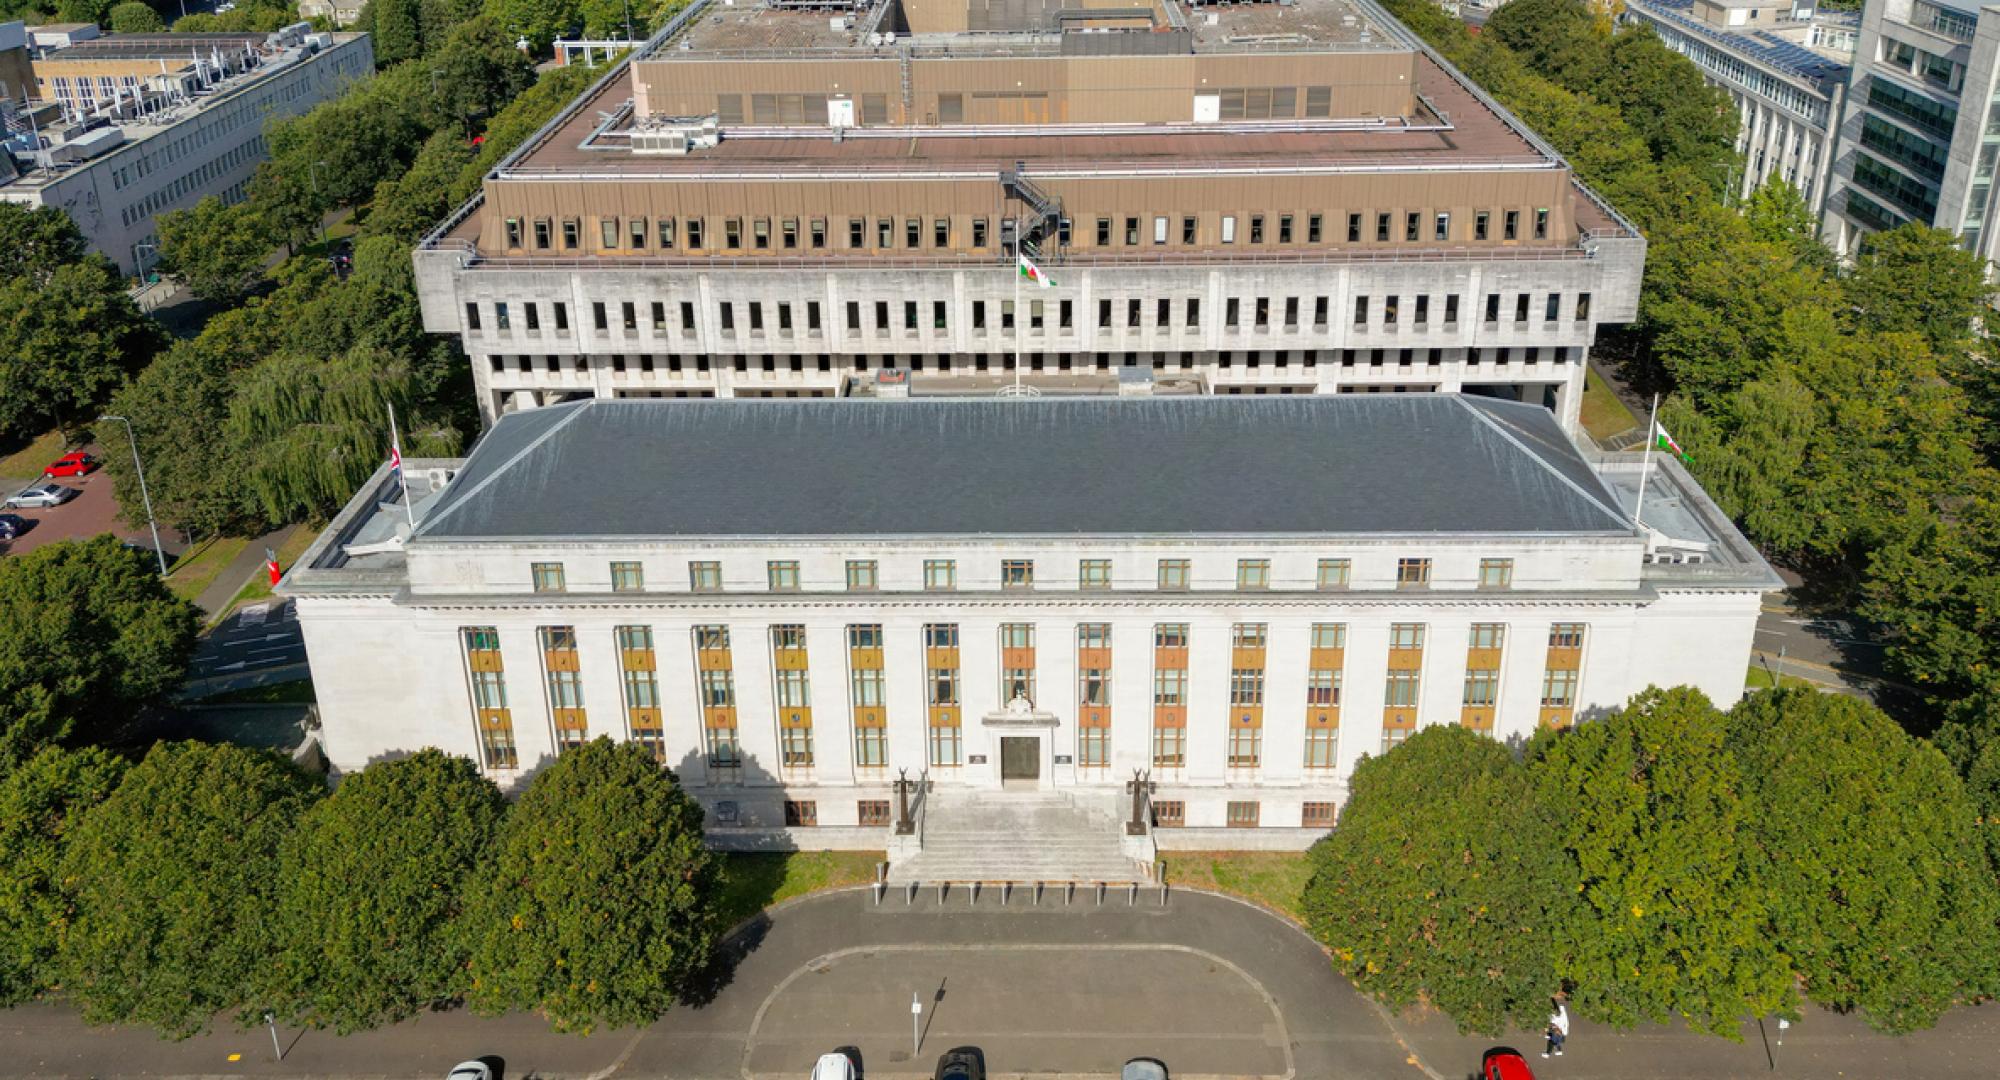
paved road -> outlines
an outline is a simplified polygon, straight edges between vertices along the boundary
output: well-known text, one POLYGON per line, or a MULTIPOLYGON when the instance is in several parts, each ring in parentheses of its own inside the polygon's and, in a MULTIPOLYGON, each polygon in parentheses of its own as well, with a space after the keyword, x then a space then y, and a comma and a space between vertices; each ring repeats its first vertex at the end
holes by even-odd
MULTIPOLYGON (((305 652, 292 601, 275 598, 246 606, 231 615, 200 640, 190 668, 190 680, 205 680, 218 677, 241 677, 304 664, 305 652)), ((257 556, 260 563, 262 558, 260 546, 257 556)))
POLYGON ((65 1008, 38 1004, 0 1013, 0 1076, 441 1076, 456 1061, 488 1054, 503 1059, 506 1077, 803 1078, 817 1055, 844 1043, 857 1046, 872 1080, 928 1077, 938 1055, 955 1045, 981 1045, 994 1076, 1109 1076, 1130 1054, 1157 1053, 1182 1077, 1227 1075, 1247 1078, 1420 1077, 1382 1015, 1333 973, 1316 947, 1289 923, 1235 901, 1189 893, 1176 895, 1166 908, 1115 906, 1033 910, 1018 896, 1003 910, 991 894, 975 907, 955 897, 940 909, 928 895, 908 910, 893 899, 879 909, 851 890, 782 908, 748 932, 749 951, 705 1006, 679 1009, 646 1030, 561 1037, 532 1015, 483 1020, 461 1013, 433 1015, 389 1030, 348 1037, 286 1031, 287 1060, 275 1063, 267 1031, 225 1032, 167 1044, 141 1030, 85 1030, 65 1008), (910 997, 921 995, 929 1028, 919 1055, 911 1056, 910 997))
POLYGON ((1753 664, 1784 675, 1799 678, 1829 690, 1877 701, 1898 687, 1882 673, 1883 646, 1867 639, 1854 621, 1839 617, 1812 617, 1793 610, 1781 593, 1768 597, 1757 624, 1753 664))
POLYGON ((1181 892, 1167 906, 1032 908, 1017 895, 1004 910, 990 894, 975 906, 962 893, 940 906, 928 894, 907 909, 893 896, 877 909, 863 892, 847 891, 781 907, 740 938, 741 959, 699 1007, 681 1008, 646 1029, 557 1036, 536 1016, 481 1019, 462 1012, 429 1015, 391 1029, 347 1037, 284 1029, 285 1061, 275 1061, 268 1030, 232 1028, 179 1043, 164 1043, 142 1029, 86 1029, 65 1007, 37 1004, 0 1012, 0 1077, 441 1077, 456 1061, 488 1055, 503 1066, 503 1079, 647 1077, 710 1080, 800 1080, 817 1054, 841 1044, 856 1045, 873 1080, 926 1078, 937 1055, 956 1045, 980 1045, 994 1077, 1103 1078, 1133 1053, 1160 1055, 1179 1077, 1458 1080, 1471 1075, 1489 1045, 1513 1045, 1528 1051, 1543 1080, 1701 1080, 1744 1077, 1989 1077, 2000 1040, 2000 1007, 1959 1008, 1933 1031, 1899 1039, 1873 1034, 1857 1019, 1812 1010, 1787 1033, 1751 1021, 1740 1044, 1661 1025, 1618 1034, 1577 1020, 1565 1058, 1540 1061, 1538 1034, 1519 1031, 1499 1040, 1459 1036, 1447 1020, 1418 1010, 1393 1018, 1357 994, 1301 932, 1266 912, 1224 898, 1181 892), (923 1003, 921 1052, 911 1055, 911 994, 923 1003))

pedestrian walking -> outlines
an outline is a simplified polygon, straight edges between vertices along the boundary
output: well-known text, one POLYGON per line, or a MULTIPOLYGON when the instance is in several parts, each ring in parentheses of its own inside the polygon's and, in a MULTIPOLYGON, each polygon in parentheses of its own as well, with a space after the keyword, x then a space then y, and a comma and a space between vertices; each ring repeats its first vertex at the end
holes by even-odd
POLYGON ((1559 999, 1554 1001, 1554 1010, 1548 1019, 1545 1048, 1541 1055, 1544 1058, 1563 1055, 1563 1047, 1570 1029, 1570 1019, 1565 1004, 1559 999))

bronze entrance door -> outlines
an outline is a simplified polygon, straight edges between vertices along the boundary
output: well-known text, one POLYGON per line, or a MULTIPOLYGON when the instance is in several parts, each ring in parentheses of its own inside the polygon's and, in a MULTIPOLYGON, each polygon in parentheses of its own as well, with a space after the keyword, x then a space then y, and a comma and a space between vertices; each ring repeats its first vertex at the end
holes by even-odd
POLYGON ((1001 737, 1001 780, 1006 781, 1033 781, 1039 778, 1039 739, 1034 737, 1001 737))

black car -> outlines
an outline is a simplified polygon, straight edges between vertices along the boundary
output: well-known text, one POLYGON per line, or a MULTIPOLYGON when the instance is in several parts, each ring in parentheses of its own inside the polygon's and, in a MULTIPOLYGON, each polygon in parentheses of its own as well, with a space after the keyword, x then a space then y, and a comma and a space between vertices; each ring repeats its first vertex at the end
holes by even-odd
POLYGON ((986 1073, 982 1051, 976 1047, 961 1047, 949 1051, 940 1058, 933 1080, 985 1080, 986 1073))
POLYGON ((28 528, 28 520, 17 515, 11 514, 0 514, 0 541, 11 540, 16 538, 28 528))

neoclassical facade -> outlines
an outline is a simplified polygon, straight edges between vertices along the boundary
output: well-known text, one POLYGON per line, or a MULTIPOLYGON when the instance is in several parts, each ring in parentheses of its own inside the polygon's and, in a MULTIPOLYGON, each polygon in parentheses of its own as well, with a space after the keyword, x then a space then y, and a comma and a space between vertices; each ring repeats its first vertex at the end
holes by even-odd
POLYGON ((1741 693, 1760 597, 1777 579, 1678 467, 1655 460, 1641 527, 1632 520, 1637 460, 1586 461, 1543 407, 1453 394, 1367 397, 807 402, 582 402, 505 416, 464 461, 411 461, 412 504, 385 468, 332 524, 281 585, 297 601, 332 765, 342 772, 431 745, 468 756, 509 787, 575 742, 601 735, 646 743, 704 803, 718 844, 884 847, 896 776, 925 774, 945 789, 1071 791, 1107 804, 1137 772, 1155 781, 1151 812, 1160 846, 1293 847, 1331 826, 1354 764, 1431 724, 1461 724, 1512 740, 1616 706, 1645 685, 1694 684, 1725 704, 1741 693))

